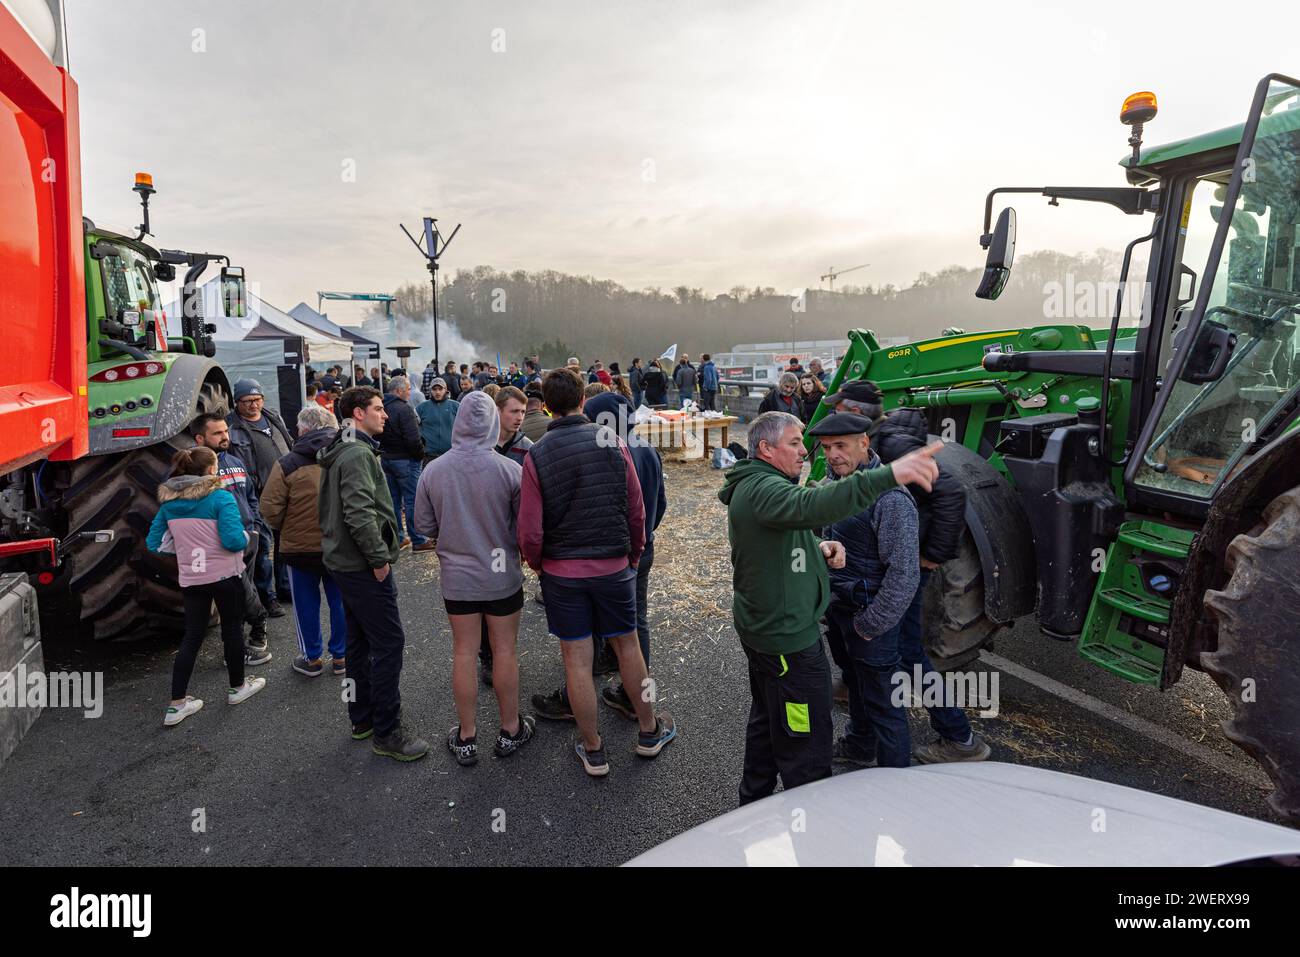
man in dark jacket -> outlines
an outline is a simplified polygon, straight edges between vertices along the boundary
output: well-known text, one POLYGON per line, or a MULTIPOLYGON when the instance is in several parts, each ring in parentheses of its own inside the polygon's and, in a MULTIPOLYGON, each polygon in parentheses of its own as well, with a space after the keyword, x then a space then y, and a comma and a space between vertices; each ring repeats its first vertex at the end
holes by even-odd
POLYGON ((341 427, 335 439, 316 456, 322 471, 318 509, 323 563, 341 586, 347 629, 345 694, 354 741, 373 737, 372 750, 405 762, 425 756, 429 744, 401 723, 400 676, 405 644, 392 565, 398 559, 400 538, 393 506, 379 458, 378 438, 387 419, 379 391, 368 387, 355 387, 344 392, 336 405, 341 427))
POLYGON ((459 402, 448 397, 448 385, 440 376, 432 381, 428 398, 415 409, 426 458, 425 462, 436 458, 450 449, 452 430, 459 407, 459 402))
POLYGON ((634 357, 629 373, 628 380, 634 406, 639 407, 643 404, 645 371, 642 367, 640 357, 634 357))
POLYGON ((673 380, 679 392, 679 402, 683 403, 688 400, 693 400, 697 384, 698 376, 697 370, 689 361, 689 355, 684 355, 673 373, 673 380))
MULTIPOLYGON (((654 562, 654 533, 667 509, 667 502, 662 474, 662 463, 658 450, 634 433, 632 419, 634 407, 619 393, 605 393, 587 400, 583 411, 591 421, 611 429, 628 445, 639 481, 645 514, 645 545, 637 569, 637 629, 639 645, 648 670, 650 654, 650 634, 648 616, 649 575, 654 562)), ((605 704, 632 720, 636 720, 636 712, 621 680, 602 690, 601 699, 605 704)), ((599 648, 595 657, 600 660, 599 648)))
MULTIPOLYGON (((264 405, 264 393, 258 381, 246 378, 237 381, 233 387, 235 408, 227 417, 231 450, 244 464, 259 496, 274 463, 288 451, 294 440, 279 414, 264 405)), ((284 614, 278 600, 278 592, 288 593, 287 573, 281 558, 273 555, 274 534, 259 515, 257 530, 260 540, 254 577, 261 599, 271 617, 280 617, 284 614)))
POLYGON ((653 759, 677 734, 671 715, 653 710, 653 690, 637 640, 635 584, 636 568, 644 548, 645 522, 638 477, 628 449, 612 432, 594 425, 583 415, 584 387, 580 374, 561 368, 548 373, 543 382, 544 398, 555 417, 546 433, 525 458, 517 527, 522 558, 540 575, 549 631, 560 641, 572 713, 580 730, 575 750, 589 776, 604 776, 610 770, 599 731, 595 688, 592 680, 593 634, 607 638, 616 650, 625 686, 643 690, 633 701, 639 724, 637 755, 653 759))
MULTIPOLYGON (((923 677, 935 670, 924 648, 923 595, 931 572, 958 555, 965 530, 965 492, 959 481, 940 465, 938 477, 929 491, 914 485, 909 488, 918 509, 921 577, 916 595, 904 618, 900 639, 900 653, 903 667, 911 674, 918 665, 923 677)), ((917 747, 916 758, 924 763, 985 760, 992 752, 985 741, 976 735, 960 707, 928 707, 932 729, 940 736, 938 742, 917 747)), ((874 445, 883 462, 888 463, 926 445, 929 437, 924 413, 915 409, 898 409, 883 417, 874 445)), ((876 420, 882 416, 883 398, 878 387, 867 379, 843 383, 838 391, 822 400, 837 411, 852 411, 876 420)))
POLYGON ((771 389, 760 403, 759 408, 759 413, 772 412, 782 412, 792 415, 803 420, 801 403, 797 394, 799 383, 798 377, 792 373, 785 372, 780 375, 777 385, 771 389))
POLYGON ((243 462, 230 451, 229 427, 224 416, 218 412, 201 414, 191 422, 190 431, 196 443, 217 453, 219 474, 225 489, 235 498, 249 543, 245 553, 245 570, 243 574, 245 597, 245 619, 251 626, 245 656, 245 665, 257 665, 269 661, 272 657, 266 635, 267 610, 262 602, 255 584, 256 560, 262 541, 257 531, 263 522, 260 512, 259 499, 252 480, 243 462))
MULTIPOLYGON (((845 735, 834 744, 834 760, 863 766, 908 767, 912 759, 906 705, 895 702, 895 673, 899 670, 902 622, 918 591, 920 577, 917 508, 907 488, 897 487, 886 491, 864 510, 830 525, 826 537, 844 544, 846 559, 843 568, 829 570, 832 598, 826 614, 827 636, 833 658, 843 672, 848 687, 850 719, 845 735)), ((872 448, 869 433, 879 428, 879 421, 852 413, 832 413, 808 431, 819 438, 831 482, 883 464, 872 448)))
POLYGON ((711 360, 711 355, 706 353, 702 357, 702 363, 699 370, 701 396, 700 405, 702 411, 716 411, 716 398, 719 388, 719 376, 716 364, 711 360))
MULTIPOLYGON (((418 418, 409 403, 410 383, 406 377, 394 375, 389 384, 389 391, 383 398, 383 405, 388 418, 379 439, 382 466, 397 515, 399 535, 406 528, 401 543, 402 548, 409 543, 414 551, 432 550, 434 546, 414 527, 415 494, 425 452, 418 418)), ((434 382, 441 381, 435 376, 434 382)))

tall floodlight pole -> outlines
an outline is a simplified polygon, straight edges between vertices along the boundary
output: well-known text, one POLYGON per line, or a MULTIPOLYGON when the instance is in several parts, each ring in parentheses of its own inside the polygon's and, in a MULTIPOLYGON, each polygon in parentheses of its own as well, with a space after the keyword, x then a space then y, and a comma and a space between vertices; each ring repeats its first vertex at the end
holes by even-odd
POLYGON ((402 230, 426 259, 426 266, 431 275, 432 293, 432 310, 434 330, 434 364, 436 369, 441 367, 438 341, 437 278, 438 261, 460 228, 460 223, 456 226, 452 233, 444 239, 437 228, 436 218, 423 217, 423 240, 416 240, 403 224, 399 224, 402 230))

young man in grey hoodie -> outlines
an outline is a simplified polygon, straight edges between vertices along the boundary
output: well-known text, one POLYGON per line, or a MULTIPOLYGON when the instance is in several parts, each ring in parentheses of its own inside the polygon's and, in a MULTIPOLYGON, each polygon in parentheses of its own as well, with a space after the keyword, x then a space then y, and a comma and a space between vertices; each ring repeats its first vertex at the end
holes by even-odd
POLYGON ((535 718, 519 714, 517 639, 523 595, 517 527, 522 467, 495 449, 501 424, 497 406, 487 394, 476 390, 462 399, 453 425, 451 449, 425 467, 416 488, 415 528, 435 543, 441 569, 441 588, 453 635, 453 690, 459 723, 449 731, 446 744, 461 765, 474 764, 478 758, 476 735, 477 678, 474 669, 482 624, 485 620, 492 651, 493 685, 502 719, 493 750, 500 758, 513 754, 532 737, 535 718))

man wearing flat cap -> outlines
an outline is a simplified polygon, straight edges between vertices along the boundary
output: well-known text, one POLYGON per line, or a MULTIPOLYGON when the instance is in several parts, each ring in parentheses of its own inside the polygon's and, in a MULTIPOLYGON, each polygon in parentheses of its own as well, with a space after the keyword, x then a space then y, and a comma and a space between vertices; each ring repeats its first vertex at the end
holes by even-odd
MULTIPOLYGON (((908 488, 916 504, 919 521, 921 575, 918 590, 902 622, 900 652, 904 670, 911 674, 919 666, 923 677, 936 671, 925 648, 924 595, 929 574, 959 555, 966 530, 965 513, 966 493, 957 478, 940 465, 931 489, 912 484, 908 488)), ((897 408, 881 419, 883 400, 879 387, 867 379, 844 382, 838 391, 823 398, 823 403, 839 412, 855 412, 879 422, 872 438, 872 449, 885 464, 927 445, 930 430, 923 409, 897 408)), ((985 761, 991 754, 990 746, 972 728, 964 712, 953 703, 943 702, 927 706, 931 727, 938 737, 935 741, 918 746, 914 756, 922 763, 985 761)))
MULTIPOLYGON (((920 584, 918 519, 916 506, 905 486, 888 489, 861 512, 833 523, 824 533, 828 540, 842 543, 845 553, 844 567, 829 569, 832 597, 826 615, 827 635, 833 658, 843 672, 848 689, 850 721, 844 736, 834 743, 834 760, 861 766, 908 767, 912 755, 906 707, 893 704, 894 674, 899 670, 901 625, 920 584)), ((854 413, 832 413, 808 431, 820 441, 832 485, 859 472, 879 468, 882 462, 871 446, 871 437, 883 422, 883 416, 870 417, 854 413)))

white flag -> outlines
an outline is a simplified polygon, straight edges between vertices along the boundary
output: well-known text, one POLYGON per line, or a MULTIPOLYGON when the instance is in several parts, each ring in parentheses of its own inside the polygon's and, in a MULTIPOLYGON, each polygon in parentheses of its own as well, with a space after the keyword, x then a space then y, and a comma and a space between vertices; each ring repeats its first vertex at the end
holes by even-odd
POLYGON ((659 358, 666 358, 671 362, 675 362, 678 345, 677 343, 673 343, 659 358))

